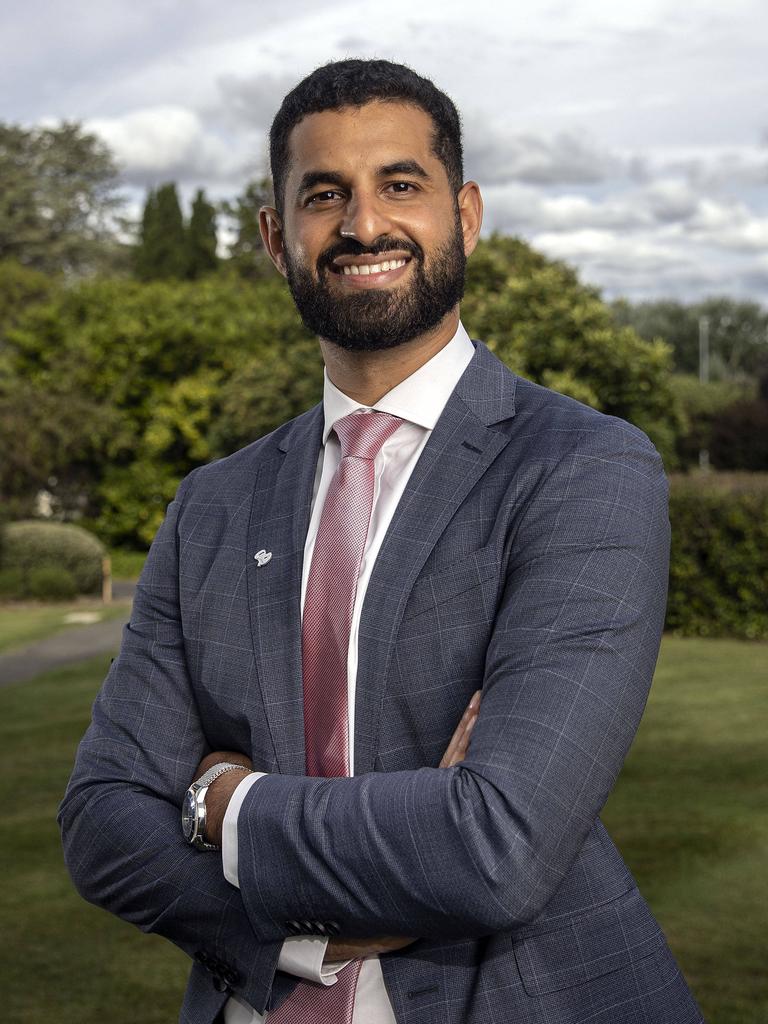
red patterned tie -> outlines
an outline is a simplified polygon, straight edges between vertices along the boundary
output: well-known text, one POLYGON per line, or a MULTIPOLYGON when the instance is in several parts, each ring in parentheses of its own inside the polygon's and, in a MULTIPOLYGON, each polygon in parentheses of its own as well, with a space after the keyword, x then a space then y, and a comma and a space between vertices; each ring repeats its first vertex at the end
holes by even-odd
MULTIPOLYGON (((403 421, 385 412, 355 413, 338 420, 333 428, 340 441, 342 458, 334 476, 323 507, 306 589, 302 630, 306 772, 307 776, 338 777, 349 775, 347 665, 350 631, 359 571, 367 539, 374 497, 374 459, 385 442, 403 421)), ((358 958, 338 972, 336 984, 328 986, 300 979, 295 989, 281 1006, 267 1014, 267 1024, 351 1024, 358 976, 363 962, 358 958)))

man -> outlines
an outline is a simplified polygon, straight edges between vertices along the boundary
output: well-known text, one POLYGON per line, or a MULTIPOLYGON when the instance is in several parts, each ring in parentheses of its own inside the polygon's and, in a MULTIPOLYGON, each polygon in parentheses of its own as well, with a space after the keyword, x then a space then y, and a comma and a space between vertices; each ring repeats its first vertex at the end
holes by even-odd
POLYGON ((233 456, 195 471, 184 481, 150 553, 121 650, 99 697, 60 813, 67 861, 81 894, 146 929, 167 936, 195 959, 182 1012, 185 1022, 340 1021, 364 1024, 532 1022, 685 1024, 702 1019, 662 935, 598 817, 638 726, 652 676, 664 614, 668 545, 665 478, 657 453, 639 430, 513 375, 458 321, 465 263, 479 236, 482 208, 478 185, 463 181, 459 119, 450 100, 415 72, 384 61, 344 61, 318 69, 287 95, 270 131, 275 207, 262 210, 263 239, 307 326, 318 334, 326 366, 324 403, 233 456))

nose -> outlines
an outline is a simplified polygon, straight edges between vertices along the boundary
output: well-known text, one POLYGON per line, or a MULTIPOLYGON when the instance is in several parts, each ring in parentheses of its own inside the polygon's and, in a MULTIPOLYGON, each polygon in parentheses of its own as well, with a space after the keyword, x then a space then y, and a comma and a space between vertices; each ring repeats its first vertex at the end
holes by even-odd
POLYGON ((353 238, 364 245, 371 245, 377 238, 390 232, 391 224, 388 216, 375 195, 356 193, 345 206, 343 218, 339 229, 342 237, 353 238))

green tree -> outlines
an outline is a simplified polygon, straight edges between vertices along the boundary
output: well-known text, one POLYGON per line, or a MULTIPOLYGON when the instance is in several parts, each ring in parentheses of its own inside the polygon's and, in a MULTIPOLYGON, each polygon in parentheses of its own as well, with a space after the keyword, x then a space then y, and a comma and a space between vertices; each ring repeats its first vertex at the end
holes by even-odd
POLYGON ((175 183, 166 183, 155 190, 150 190, 144 207, 139 241, 135 253, 134 267, 136 276, 141 280, 148 281, 168 279, 180 279, 186 276, 188 261, 188 241, 175 183))
POLYGON ((262 244, 259 225, 259 211, 261 206, 273 204, 272 186, 269 178, 263 178, 249 182, 242 194, 233 201, 229 201, 222 204, 223 211, 229 218, 236 236, 229 250, 229 265, 242 276, 251 279, 270 276, 273 268, 262 244))
POLYGON ((768 311, 755 302, 736 300, 722 296, 715 296, 697 303, 687 304, 672 300, 662 300, 633 304, 624 299, 613 303, 612 309, 618 323, 632 327, 646 340, 661 338, 673 347, 676 371, 684 373, 697 373, 699 368, 699 349, 700 319, 705 316, 708 323, 710 358, 710 376, 715 380, 733 378, 740 375, 755 376, 768 366, 768 311))
POLYGON ((582 284, 571 267, 543 256, 519 239, 495 234, 481 242, 468 264, 467 287, 461 316, 476 337, 481 338, 516 372, 612 415, 627 419, 647 432, 662 453, 669 469, 675 465, 675 437, 683 425, 681 410, 670 387, 671 351, 662 341, 646 342, 630 327, 618 327, 610 311, 595 289, 582 284))
POLYGON ((204 192, 201 188, 197 193, 193 203, 187 234, 187 277, 193 279, 216 270, 218 263, 217 253, 216 210, 206 199, 204 192))
POLYGON ((96 136, 86 133, 77 122, 62 122, 58 127, 30 128, 0 121, 0 259, 12 259, 26 266, 48 273, 82 274, 94 271, 105 261, 112 261, 121 244, 115 239, 118 226, 116 219, 122 200, 117 191, 117 170, 109 150, 96 136))

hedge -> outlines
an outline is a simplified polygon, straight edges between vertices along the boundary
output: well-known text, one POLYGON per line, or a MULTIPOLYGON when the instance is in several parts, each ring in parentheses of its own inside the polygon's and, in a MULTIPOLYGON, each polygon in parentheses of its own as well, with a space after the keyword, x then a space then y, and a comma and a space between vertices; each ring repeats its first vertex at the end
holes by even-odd
POLYGON ((672 527, 672 542, 669 596, 666 625, 668 630, 679 635, 721 637, 768 640, 768 473, 711 473, 671 477, 670 516, 672 527))
POLYGON ((89 532, 75 525, 31 520, 11 523, 3 528, 2 560, 0 567, 4 574, 22 573, 23 591, 28 591, 30 581, 35 580, 35 590, 40 590, 41 582, 38 570, 62 570, 71 575, 76 593, 95 593, 100 590, 102 582, 102 562, 106 552, 104 545, 89 532))

